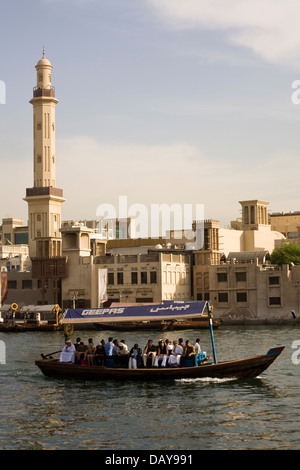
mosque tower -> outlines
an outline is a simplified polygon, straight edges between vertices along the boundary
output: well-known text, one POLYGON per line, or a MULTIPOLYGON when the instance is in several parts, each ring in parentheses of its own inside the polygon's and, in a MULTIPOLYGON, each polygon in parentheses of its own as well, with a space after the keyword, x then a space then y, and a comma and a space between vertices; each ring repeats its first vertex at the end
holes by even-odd
POLYGON ((61 256, 61 235, 60 231, 61 223, 61 205, 65 200, 63 197, 63 190, 56 187, 56 173, 55 132, 55 108, 58 101, 55 96, 55 89, 51 83, 51 73, 53 67, 43 51, 43 57, 40 59, 35 67, 37 72, 37 84, 33 89, 33 97, 30 101, 33 107, 33 188, 26 188, 26 196, 24 199, 28 204, 29 251, 30 258, 42 258, 57 257, 61 256))

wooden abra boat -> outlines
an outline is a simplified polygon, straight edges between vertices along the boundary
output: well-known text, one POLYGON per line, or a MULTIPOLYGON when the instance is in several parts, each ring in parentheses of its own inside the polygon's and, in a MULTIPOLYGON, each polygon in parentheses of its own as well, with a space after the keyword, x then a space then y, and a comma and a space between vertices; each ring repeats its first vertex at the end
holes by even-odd
POLYGON ((72 378, 86 380, 105 380, 109 379, 116 380, 152 381, 183 379, 212 378, 235 378, 239 379, 252 378, 256 377, 268 368, 280 354, 285 347, 276 347, 267 351, 267 354, 239 360, 214 363, 205 363, 199 366, 171 368, 142 368, 138 369, 112 368, 100 366, 85 366, 69 363, 64 363, 60 362, 56 359, 44 359, 34 362, 46 376, 60 378, 72 378))
POLYGON ((0 332, 26 332, 39 331, 48 332, 58 331, 61 327, 58 321, 58 315, 61 310, 59 305, 50 305, 40 306, 30 305, 19 308, 15 302, 10 305, 4 305, 0 310, 0 318, 4 313, 4 318, 1 318, 0 323, 0 332))
MULTIPOLYGON (((46 376, 55 377, 74 378, 86 380, 88 379, 103 380, 109 379, 120 380, 163 380, 208 378, 251 378, 256 377, 268 368, 280 354, 283 350, 285 346, 275 347, 269 350, 266 354, 238 360, 221 362, 217 361, 213 332, 211 313, 212 309, 210 302, 202 302, 201 305, 193 306, 199 311, 198 315, 202 315, 206 306, 208 312, 209 324, 213 355, 213 362, 204 361, 196 366, 186 364, 182 367, 146 368, 129 369, 104 366, 84 366, 71 363, 67 363, 61 362, 57 359, 48 359, 46 355, 42 355, 43 359, 39 360, 35 363, 46 376)), ((74 322, 80 322, 81 317, 83 322, 90 320, 91 315, 95 321, 100 316, 101 321, 111 321, 111 316, 118 321, 124 322, 124 316, 128 322, 132 321, 132 317, 139 321, 143 321, 141 310, 128 312, 120 311, 117 309, 98 309, 97 312, 89 310, 79 311, 74 310, 65 314, 62 320, 62 324, 69 324, 72 320, 72 316, 74 322)), ((168 310, 169 319, 176 318, 175 309, 173 305, 163 307, 150 307, 145 310, 144 320, 161 320, 160 315, 166 316, 168 310)), ((195 314, 194 309, 184 307, 185 310, 190 310, 187 316, 195 314)), ((183 312, 177 313, 183 316, 183 312)))

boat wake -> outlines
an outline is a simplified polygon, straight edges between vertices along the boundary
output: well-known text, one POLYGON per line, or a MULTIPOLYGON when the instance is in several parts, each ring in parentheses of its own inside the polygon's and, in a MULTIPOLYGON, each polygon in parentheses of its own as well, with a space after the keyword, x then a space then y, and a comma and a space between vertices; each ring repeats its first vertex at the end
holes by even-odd
POLYGON ((236 381, 236 378, 232 377, 228 378, 216 378, 204 377, 202 378, 191 378, 176 379, 176 382, 183 383, 204 383, 202 384, 211 383, 225 383, 229 382, 236 381))

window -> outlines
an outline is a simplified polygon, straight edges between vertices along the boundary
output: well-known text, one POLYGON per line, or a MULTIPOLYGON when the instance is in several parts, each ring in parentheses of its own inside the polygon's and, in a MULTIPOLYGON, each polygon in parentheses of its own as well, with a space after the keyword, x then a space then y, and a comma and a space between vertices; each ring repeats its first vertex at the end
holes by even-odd
POLYGON ((4 233, 4 237, 5 241, 4 243, 5 245, 9 245, 13 244, 11 242, 11 233, 4 233))
POLYGON ((281 297, 270 297, 269 300, 269 304, 270 306, 281 305, 281 297))
POLYGON ((44 281, 40 280, 38 280, 38 284, 37 285, 39 289, 43 288, 44 287, 46 289, 48 289, 49 285, 48 283, 48 279, 44 279, 44 281))
POLYGON ((123 285, 124 281, 123 274, 123 272, 118 272, 117 275, 117 284, 122 285, 123 285))
POLYGON ((114 285, 114 274, 113 272, 109 272, 108 275, 108 284, 110 285, 114 285))
POLYGON ((22 289, 32 289, 32 280, 22 280, 22 289))
POLYGON ((218 296, 218 300, 220 303, 225 302, 223 303, 228 302, 228 293, 219 293, 218 296))
POLYGON ((237 292, 236 297, 237 302, 247 302, 247 292, 237 292))
POLYGON ((147 284, 147 272, 143 271, 142 273, 141 271, 141 284, 147 284))
POLYGON ((151 271, 150 274, 150 283, 152 284, 156 284, 157 282, 157 272, 155 271, 151 271))
POLYGON ((17 289, 17 281, 15 280, 8 280, 8 289, 17 289))
POLYGON ((269 285, 278 285, 280 284, 280 280, 279 276, 272 276, 270 277, 269 278, 269 285))
POLYGON ((138 282, 138 276, 137 272, 131 272, 131 284, 137 284, 138 282))
POLYGON ((246 272, 237 272, 235 273, 236 275, 236 282, 246 282, 246 272))
POLYGON ((227 282, 227 274, 225 271, 224 273, 220 272, 221 273, 217 273, 218 278, 218 282, 227 282))

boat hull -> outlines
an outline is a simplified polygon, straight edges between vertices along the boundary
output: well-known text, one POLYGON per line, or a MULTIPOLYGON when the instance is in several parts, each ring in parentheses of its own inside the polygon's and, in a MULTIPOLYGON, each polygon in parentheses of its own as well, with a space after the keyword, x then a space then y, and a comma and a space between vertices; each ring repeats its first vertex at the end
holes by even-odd
POLYGON ((57 331, 60 329, 59 325, 45 324, 29 324, 7 323, 1 323, 0 326, 0 332, 28 332, 37 331, 50 332, 57 331))
POLYGON ((267 354, 239 360, 233 361, 220 362, 216 364, 205 364, 194 367, 166 368, 149 368, 134 369, 112 368, 97 366, 84 366, 68 363, 61 363, 54 359, 46 359, 40 360, 35 363, 46 376, 58 378, 71 378, 87 380, 113 380, 154 381, 184 379, 211 378, 255 378, 267 369, 281 353, 285 347, 278 347, 269 350, 267 354))

